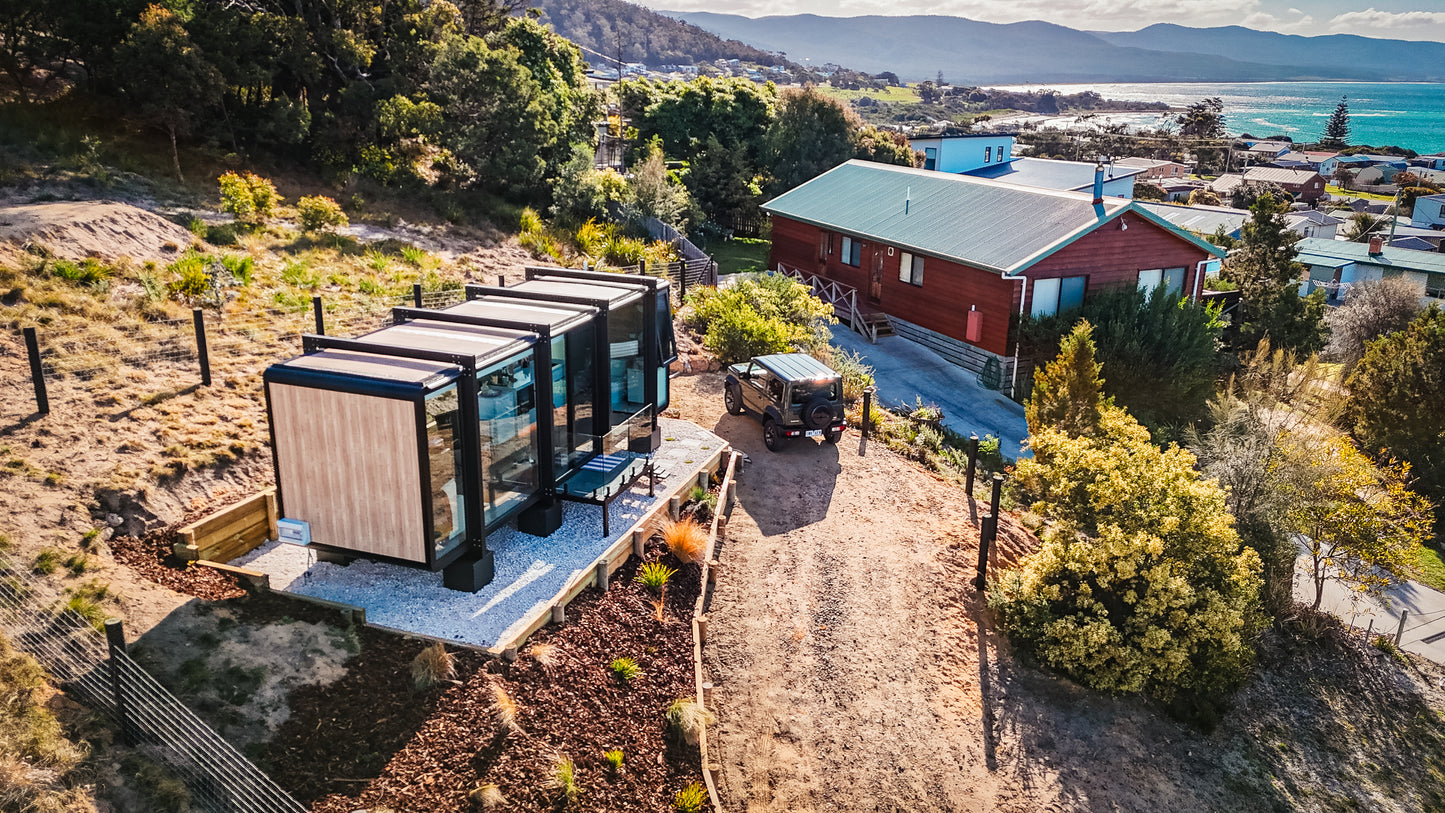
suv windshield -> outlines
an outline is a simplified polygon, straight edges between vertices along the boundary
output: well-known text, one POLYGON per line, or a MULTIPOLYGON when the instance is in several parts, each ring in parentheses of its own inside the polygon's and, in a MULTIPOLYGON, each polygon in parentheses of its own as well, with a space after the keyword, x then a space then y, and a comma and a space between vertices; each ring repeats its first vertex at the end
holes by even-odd
POLYGON ((793 385, 791 399, 791 405, 800 406, 806 403, 816 395, 820 395, 824 398, 831 401, 838 400, 839 396, 837 382, 798 382, 793 385))

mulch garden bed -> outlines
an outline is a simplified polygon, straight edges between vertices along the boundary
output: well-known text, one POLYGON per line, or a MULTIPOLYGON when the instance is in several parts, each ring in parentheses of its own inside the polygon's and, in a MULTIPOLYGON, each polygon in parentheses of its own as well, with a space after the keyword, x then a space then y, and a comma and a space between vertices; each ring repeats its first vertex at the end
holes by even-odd
POLYGON ((473 811, 481 808, 467 794, 486 782, 499 786, 509 811, 670 811, 675 793, 701 778, 698 748, 674 741, 667 731, 664 712, 675 699, 695 697, 690 616, 699 591, 699 566, 680 564, 656 537, 648 543, 646 561, 661 561, 679 571, 669 580, 659 621, 654 595, 633 580, 640 563, 632 558, 612 577, 609 591, 586 590, 567 607, 568 623, 539 631, 511 664, 466 651, 455 652, 456 680, 429 691, 414 690, 409 664, 429 642, 403 639, 364 629, 361 653, 349 662, 346 676, 327 687, 302 689, 291 696, 291 713, 262 756, 276 781, 318 813, 350 813, 359 809, 388 808, 401 811, 473 811), (549 784, 560 756, 574 760, 578 798, 569 807, 549 784), (516 729, 503 728, 494 720, 495 687, 501 687, 516 703, 516 729), (617 657, 632 657, 643 671, 628 684, 613 674, 609 665, 617 657), (612 748, 624 751, 624 767, 614 777, 603 756, 612 748), (550 667, 539 662, 537 645, 552 646, 550 667))
POLYGON ((214 601, 236 598, 246 595, 246 591, 234 575, 184 561, 173 554, 172 547, 178 540, 177 530, 173 527, 148 533, 142 538, 124 536, 112 538, 107 543, 115 560, 129 567, 143 578, 183 594, 214 601))

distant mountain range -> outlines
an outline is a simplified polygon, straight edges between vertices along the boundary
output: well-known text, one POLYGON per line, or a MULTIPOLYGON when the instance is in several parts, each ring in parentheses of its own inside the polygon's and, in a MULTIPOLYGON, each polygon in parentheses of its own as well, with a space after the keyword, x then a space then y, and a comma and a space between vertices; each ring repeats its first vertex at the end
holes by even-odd
POLYGON ((540 12, 542 22, 550 24, 555 32, 585 49, 585 58, 592 64, 614 69, 618 56, 624 62, 639 62, 654 66, 669 64, 695 64, 722 59, 735 59, 767 66, 782 66, 785 62, 772 54, 741 42, 727 41, 713 33, 622 0, 533 0, 532 5, 540 12))
POLYGON ((1135 32, 1088 32, 1039 21, 997 24, 944 16, 867 16, 846 18, 799 15, 753 18, 707 12, 660 11, 723 37, 764 50, 786 53, 788 60, 814 66, 829 62, 869 73, 893 71, 905 80, 933 79, 940 71, 953 84, 1186 81, 1219 82, 1306 80, 1378 81, 1445 81, 1445 44, 1375 39, 1348 35, 1301 37, 1234 27, 1195 29, 1161 23, 1135 32))

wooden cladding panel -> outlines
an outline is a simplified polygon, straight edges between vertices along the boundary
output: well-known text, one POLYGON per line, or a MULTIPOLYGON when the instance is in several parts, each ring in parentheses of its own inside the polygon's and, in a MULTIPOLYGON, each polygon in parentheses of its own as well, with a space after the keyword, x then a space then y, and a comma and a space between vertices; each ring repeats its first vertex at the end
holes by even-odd
POLYGON ((425 519, 422 506, 415 409, 413 402, 271 383, 269 389, 278 465, 278 480, 286 517, 308 521, 315 543, 416 562, 426 561, 425 519))
POLYGON ((1197 264, 1211 257, 1207 252, 1163 228, 1132 213, 1128 213, 1107 223, 1024 272, 1031 279, 1088 275, 1087 296, 1113 286, 1132 287, 1137 285, 1139 270, 1185 267, 1185 291, 1193 296, 1197 264), (1127 224, 1127 230, 1120 227, 1120 222, 1127 224))

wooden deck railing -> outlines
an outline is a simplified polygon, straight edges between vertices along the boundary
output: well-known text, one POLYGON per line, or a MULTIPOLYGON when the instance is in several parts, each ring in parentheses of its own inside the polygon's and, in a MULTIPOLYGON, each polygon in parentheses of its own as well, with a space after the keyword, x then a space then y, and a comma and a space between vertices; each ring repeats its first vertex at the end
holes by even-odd
POLYGON ((878 338, 880 323, 887 324, 887 316, 880 313, 866 313, 858 307, 858 292, 854 287, 779 263, 775 272, 789 277, 809 287, 813 295, 832 306, 836 317, 856 332, 875 344, 878 338))

